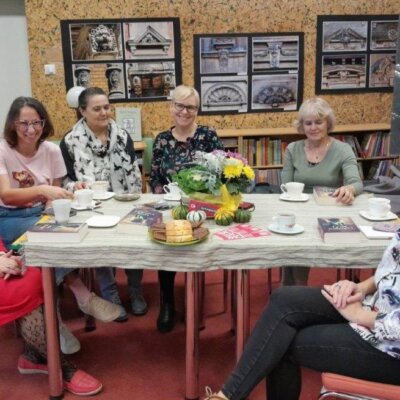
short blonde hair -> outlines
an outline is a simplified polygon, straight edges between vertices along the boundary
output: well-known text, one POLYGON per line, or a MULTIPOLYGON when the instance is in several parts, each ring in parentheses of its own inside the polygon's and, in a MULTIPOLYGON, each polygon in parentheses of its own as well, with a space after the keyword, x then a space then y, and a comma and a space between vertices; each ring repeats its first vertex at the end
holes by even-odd
POLYGON ((309 100, 304 101, 299 110, 298 114, 298 118, 295 122, 294 125, 299 133, 304 133, 303 124, 304 120, 309 117, 319 118, 327 120, 327 129, 328 133, 332 132, 335 126, 336 120, 333 110, 327 101, 319 97, 308 99, 309 100))
POLYGON ((195 97, 196 106, 199 107, 200 103, 200 98, 199 94, 196 89, 190 86, 184 85, 178 85, 173 92, 172 97, 172 101, 179 101, 184 100, 191 96, 195 97))

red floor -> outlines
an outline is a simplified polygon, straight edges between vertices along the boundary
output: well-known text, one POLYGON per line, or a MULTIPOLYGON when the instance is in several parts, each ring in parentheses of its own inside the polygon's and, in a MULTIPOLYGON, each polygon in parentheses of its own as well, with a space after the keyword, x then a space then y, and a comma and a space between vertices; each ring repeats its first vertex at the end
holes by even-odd
MULTIPOLYGON (((177 275, 176 296, 179 313, 176 327, 172 333, 160 334, 155 327, 159 299, 157 277, 155 272, 146 271, 143 284, 146 297, 150 307, 148 314, 143 317, 131 317, 127 323, 98 323, 96 331, 88 333, 84 331, 84 321, 76 307, 69 291, 65 290, 62 301, 62 308, 65 321, 81 342, 82 350, 71 358, 75 363, 95 376, 103 382, 104 390, 95 397, 101 400, 148 400, 166 400, 183 399, 184 391, 184 363, 185 333, 182 319, 184 290, 182 273, 177 275)), ((205 386, 211 386, 214 390, 218 389, 234 365, 235 338, 230 331, 230 313, 223 313, 222 290, 222 271, 206 273, 206 300, 205 304, 206 328, 200 334, 200 381, 201 395, 205 386)), ((16 362, 21 350, 21 341, 15 337, 12 325, 0 328, 0 400, 38 400, 47 398, 47 377, 43 375, 20 375, 16 368, 16 362)), ((253 325, 267 300, 267 271, 253 271, 251 277, 251 320, 253 325)), ((304 369, 303 389, 301 400, 315 400, 320 388, 320 374, 304 369)), ((336 278, 336 270, 313 269, 309 285, 319 285, 324 282, 333 282, 336 278)), ((264 384, 260 384, 251 396, 251 400, 265 400, 264 384)), ((127 301, 125 275, 119 270, 118 275, 123 300, 127 301)), ((273 286, 278 287, 278 271, 273 269, 273 286)), ((70 394, 65 394, 66 399, 76 398, 70 394)))

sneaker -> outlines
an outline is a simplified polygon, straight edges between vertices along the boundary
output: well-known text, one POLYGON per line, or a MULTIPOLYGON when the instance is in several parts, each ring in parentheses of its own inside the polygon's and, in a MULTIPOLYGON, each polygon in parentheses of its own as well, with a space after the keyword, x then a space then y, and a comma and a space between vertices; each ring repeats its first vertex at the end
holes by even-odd
POLYGON ((113 321, 116 322, 124 322, 128 321, 128 315, 125 309, 122 304, 122 302, 117 291, 110 296, 104 296, 103 294, 103 298, 110 302, 119 306, 120 308, 120 315, 113 321))
POLYGON ((63 354, 72 354, 77 353, 80 349, 81 348, 79 340, 76 338, 63 322, 60 321, 59 323, 60 343, 60 347, 63 354))
POLYGON ((68 382, 64 379, 64 389, 76 395, 81 396, 88 396, 96 394, 102 390, 102 383, 92 376, 81 370, 77 370, 72 377, 72 379, 68 382))
POLYGON ((18 359, 17 365, 18 371, 22 374, 48 374, 48 369, 46 364, 38 363, 33 362, 24 357, 24 355, 20 355, 18 359))
POLYGON ((131 296, 131 308, 132 314, 137 316, 141 316, 146 314, 148 310, 148 306, 143 296, 144 295, 139 294, 131 296))
POLYGON ((99 297, 92 292, 91 295, 86 303, 82 303, 78 302, 78 306, 83 313, 90 315, 99 320, 103 322, 110 322, 118 318, 121 312, 121 306, 116 305, 103 299, 99 297))

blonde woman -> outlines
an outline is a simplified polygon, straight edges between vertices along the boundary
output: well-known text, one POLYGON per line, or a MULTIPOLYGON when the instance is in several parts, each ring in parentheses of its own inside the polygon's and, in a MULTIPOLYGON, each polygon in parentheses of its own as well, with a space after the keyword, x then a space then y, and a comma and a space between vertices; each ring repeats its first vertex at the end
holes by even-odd
MULTIPOLYGON (((358 170, 356 156, 349 145, 328 135, 333 131, 335 124, 334 112, 328 103, 322 98, 314 98, 305 101, 300 108, 297 120, 295 124, 299 133, 304 134, 306 138, 289 144, 285 154, 285 161, 282 173, 282 183, 295 181, 305 183, 305 191, 312 191, 313 186, 327 186, 337 188, 334 194, 338 203, 351 204, 356 196, 362 192, 363 186, 358 170)), ((309 267, 285 267, 283 275, 283 285, 306 285, 309 272, 309 267)))

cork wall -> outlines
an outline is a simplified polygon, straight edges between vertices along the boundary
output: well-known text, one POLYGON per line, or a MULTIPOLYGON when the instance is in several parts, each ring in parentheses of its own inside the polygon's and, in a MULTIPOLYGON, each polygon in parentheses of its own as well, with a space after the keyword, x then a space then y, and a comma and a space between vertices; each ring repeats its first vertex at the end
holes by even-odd
MULTIPOLYGON (((194 84, 193 67, 193 34, 215 33, 266 32, 292 32, 301 31, 305 33, 304 72, 304 99, 315 96, 316 31, 317 15, 356 14, 398 14, 400 10, 398 0, 331 0, 161 0, 25 0, 28 25, 29 48, 31 60, 33 95, 45 103, 54 121, 58 136, 67 131, 75 121, 75 114, 66 104, 60 25, 60 20, 73 19, 179 17, 181 26, 182 66, 182 74, 183 82, 190 85, 194 84), (56 75, 44 76, 44 64, 56 64, 56 75)), ((369 93, 365 94, 324 95, 334 108, 339 124, 358 123, 390 122, 392 95, 388 93, 369 93)), ((232 115, 204 116, 199 117, 199 122, 221 128, 241 128, 286 127, 291 125, 296 116, 295 112, 281 112, 232 115)), ((153 103, 118 103, 118 105, 140 107, 142 112, 142 129, 144 135, 150 135, 152 131, 163 130, 171 125, 168 102, 155 102, 153 103)))

